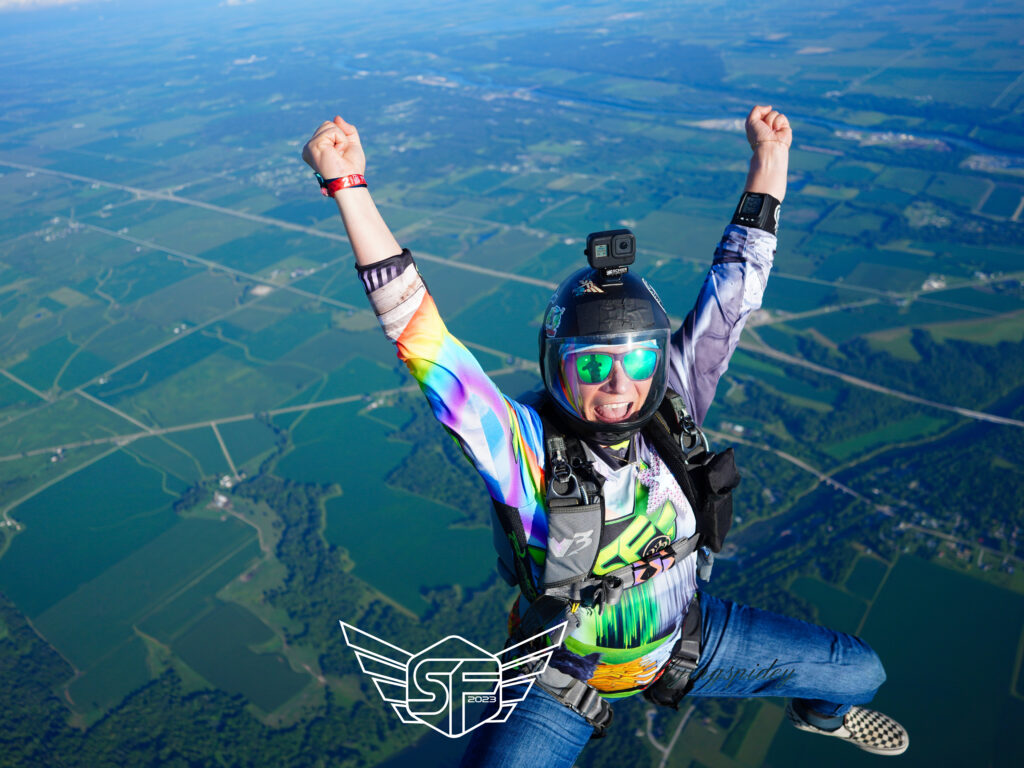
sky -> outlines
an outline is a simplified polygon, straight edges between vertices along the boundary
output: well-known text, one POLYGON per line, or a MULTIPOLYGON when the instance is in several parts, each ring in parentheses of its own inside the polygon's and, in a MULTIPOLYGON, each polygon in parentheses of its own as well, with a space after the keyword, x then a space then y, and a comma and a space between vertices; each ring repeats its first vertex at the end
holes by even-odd
POLYGON ((107 0, 0 0, 0 11, 19 10, 23 10, 48 6, 65 5, 79 5, 85 2, 104 2, 107 0))
MULTIPOLYGON (((110 0, 0 0, 0 12, 7 11, 29 10, 53 6, 68 5, 76 6, 87 4, 93 4, 110 2, 110 0)), ((249 4, 255 0, 221 0, 216 4, 229 6, 249 4)))

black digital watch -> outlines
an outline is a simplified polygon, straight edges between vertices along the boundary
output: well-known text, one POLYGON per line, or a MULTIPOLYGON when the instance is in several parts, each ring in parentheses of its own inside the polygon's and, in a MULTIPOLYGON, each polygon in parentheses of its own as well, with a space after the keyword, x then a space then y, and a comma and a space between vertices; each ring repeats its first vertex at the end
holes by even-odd
POLYGON ((739 225, 761 229, 775 235, 777 231, 779 220, 781 202, 772 196, 765 193, 744 192, 736 209, 731 223, 739 225))

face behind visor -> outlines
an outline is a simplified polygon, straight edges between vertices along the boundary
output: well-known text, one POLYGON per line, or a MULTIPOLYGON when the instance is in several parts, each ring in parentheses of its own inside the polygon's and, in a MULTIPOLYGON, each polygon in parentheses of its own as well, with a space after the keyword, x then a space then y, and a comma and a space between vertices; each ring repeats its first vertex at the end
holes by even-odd
POLYGON ((582 436, 608 445, 620 442, 639 430, 654 414, 663 399, 666 387, 667 358, 670 329, 668 318, 657 296, 645 281, 628 273, 612 284, 602 283, 598 270, 584 269, 572 275, 561 284, 549 302, 540 336, 540 364, 545 386, 570 427, 582 436))

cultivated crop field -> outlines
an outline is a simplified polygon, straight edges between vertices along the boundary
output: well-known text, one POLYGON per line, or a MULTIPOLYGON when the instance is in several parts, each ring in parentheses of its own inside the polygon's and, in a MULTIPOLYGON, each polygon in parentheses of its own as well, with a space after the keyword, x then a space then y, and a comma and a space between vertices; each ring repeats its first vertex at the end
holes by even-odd
MULTIPOLYGON (((871 635, 891 655, 894 708, 943 700, 941 657, 914 658, 926 626, 949 625, 948 611, 917 599, 936 582, 966 603, 992 606, 976 616, 978 638, 995 640, 964 700, 993 700, 992 722, 1019 711, 1022 686, 1006 687, 1020 661, 1024 508, 1024 142, 1019 10, 1008 3, 886 9, 847 3, 839 13, 791 2, 770 10, 686 3, 686 12, 588 3, 586 25, 536 2, 524 5, 514 25, 489 1, 460 22, 396 0, 394 15, 355 9, 359 30, 323 30, 310 14, 189 3, 188 35, 181 16, 135 39, 122 19, 99 21, 94 8, 71 18, 12 16, 0 63, 22 74, 0 93, 0 590, 56 658, 50 691, 64 720, 85 728, 110 723, 160 685, 230 694, 267 742, 349 726, 350 761, 382 762, 417 736, 379 725, 392 715, 363 690, 336 626, 343 608, 416 644, 433 621, 475 625, 482 609, 505 615, 512 590, 482 607, 472 601, 497 589, 485 490, 427 414, 420 394, 370 313, 335 204, 322 198, 298 153, 312 128, 338 111, 361 128, 372 194, 401 244, 411 250, 447 325, 510 397, 536 386, 537 335, 551 290, 580 265, 588 232, 629 226, 639 241, 637 271, 655 285, 675 323, 688 315, 743 186, 749 153, 741 122, 752 104, 770 100, 790 116, 796 134, 773 271, 762 308, 751 317, 705 424, 719 446, 735 445, 745 477, 738 496, 735 542, 714 585, 720 593, 871 635), (42 53, 58 47, 73 52, 74 69, 42 53)), ((700 710, 665 766, 724 768, 789 762, 804 746, 784 730, 778 706, 700 710)), ((667 743, 683 716, 666 712, 650 721, 667 743)), ((1020 744, 987 729, 981 741, 1020 753, 1020 744)), ((621 719, 647 728, 640 704, 621 719)), ((643 737, 643 748, 660 761, 657 739, 643 737)))

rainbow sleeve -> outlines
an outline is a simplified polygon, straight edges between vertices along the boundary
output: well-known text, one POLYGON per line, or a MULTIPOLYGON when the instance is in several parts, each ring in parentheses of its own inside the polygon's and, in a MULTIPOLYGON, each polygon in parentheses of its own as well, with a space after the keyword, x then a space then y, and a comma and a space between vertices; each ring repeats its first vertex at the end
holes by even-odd
POLYGON ((482 476, 493 498, 519 510, 530 544, 542 545, 546 540, 546 522, 543 516, 543 430, 536 411, 503 395, 467 348, 448 332, 410 256, 402 272, 368 293, 385 332, 395 345, 399 359, 404 362, 424 393, 436 418, 459 442, 464 452, 482 476))

